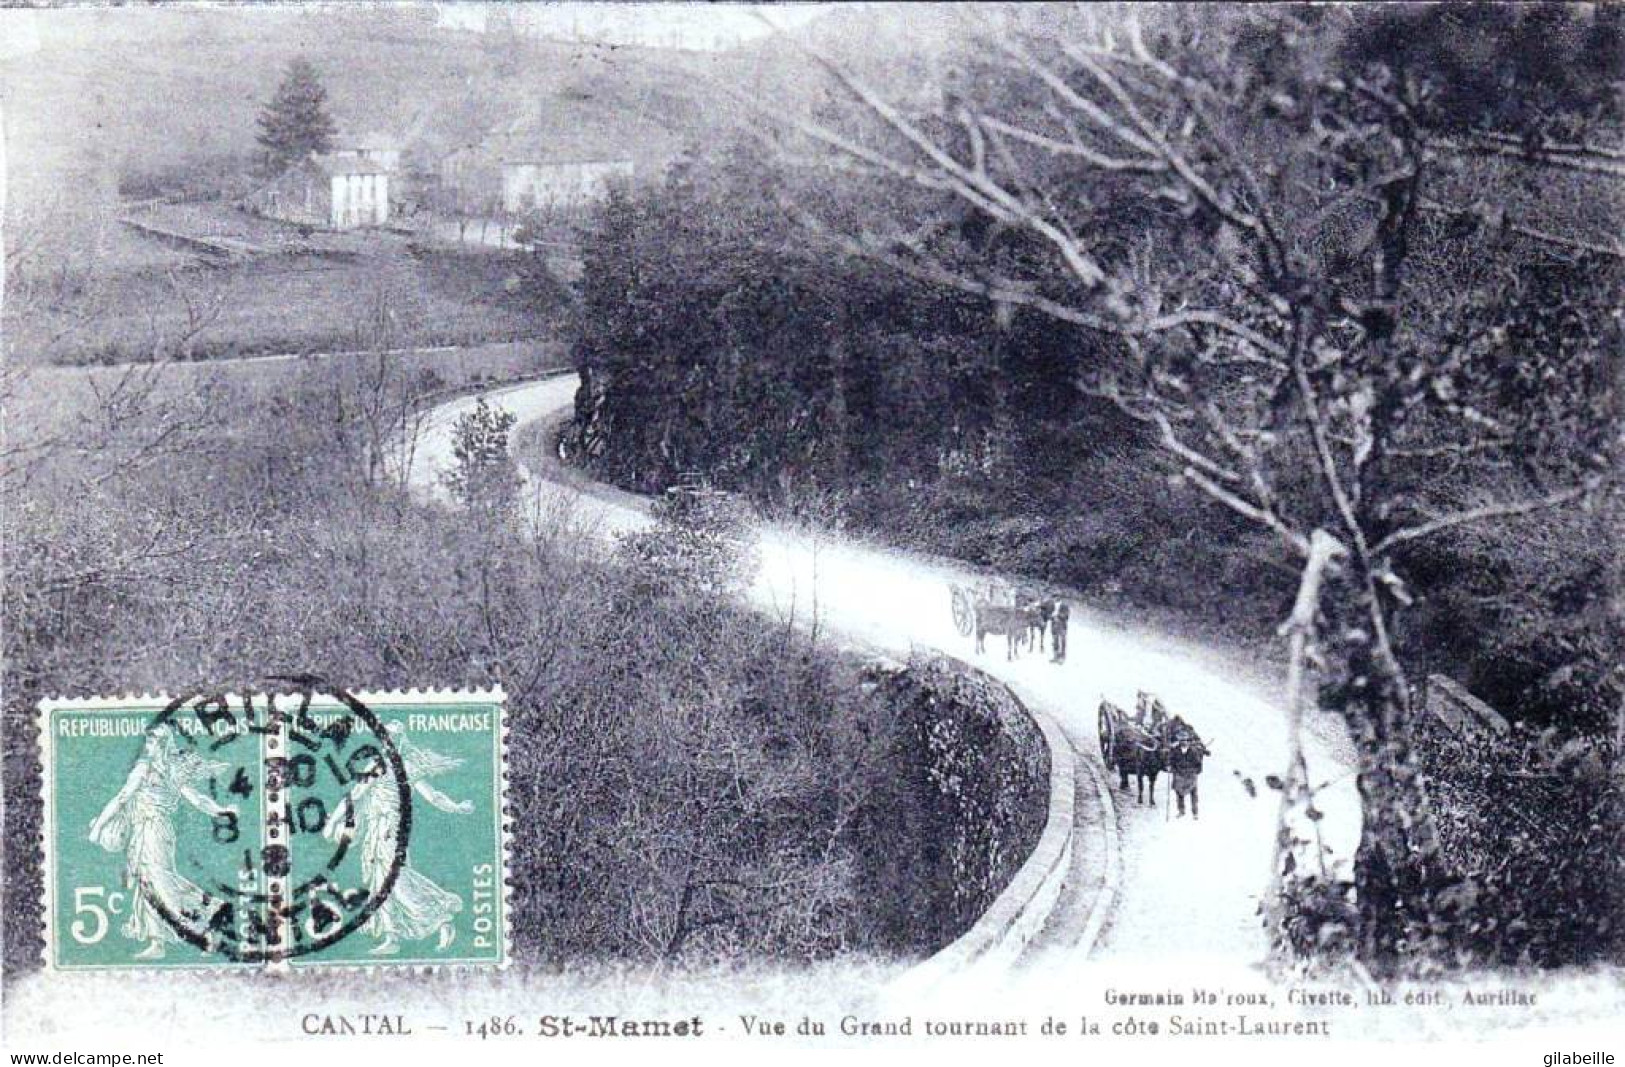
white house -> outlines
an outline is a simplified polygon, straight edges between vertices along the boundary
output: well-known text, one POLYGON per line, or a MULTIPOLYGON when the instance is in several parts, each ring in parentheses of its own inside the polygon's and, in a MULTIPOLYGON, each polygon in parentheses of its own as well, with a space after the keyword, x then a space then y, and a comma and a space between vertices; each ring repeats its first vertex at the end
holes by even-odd
POLYGON ((390 217, 390 173, 378 162, 346 155, 315 156, 291 167, 248 197, 247 206, 263 215, 301 224, 342 230, 368 226, 384 225, 390 217))
POLYGON ((325 159, 318 159, 318 164, 327 174, 330 185, 330 225, 337 230, 371 225, 380 226, 388 222, 390 209, 390 171, 383 164, 365 159, 325 159))

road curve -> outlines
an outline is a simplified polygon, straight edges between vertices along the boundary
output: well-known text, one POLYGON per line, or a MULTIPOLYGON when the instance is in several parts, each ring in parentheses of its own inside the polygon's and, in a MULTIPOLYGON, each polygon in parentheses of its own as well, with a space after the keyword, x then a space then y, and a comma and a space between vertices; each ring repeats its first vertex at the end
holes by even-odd
MULTIPOLYGON (((1287 743, 1284 712, 1249 679, 1257 671, 1221 658, 1213 650, 1123 626, 1075 600, 1068 661, 1060 666, 1035 653, 1007 662, 1002 652, 977 655, 950 622, 947 583, 983 577, 967 567, 860 543, 768 525, 759 530, 761 565, 750 599, 778 616, 813 617, 832 632, 902 656, 917 648, 937 649, 962 658, 1006 683, 1025 703, 1058 722, 1077 752, 1078 827, 1067 890, 1023 962, 1054 983, 1056 969, 1080 965, 1084 960, 1239 968, 1261 961, 1267 947, 1256 910, 1269 877, 1277 798, 1265 788, 1252 797, 1241 782, 1261 783, 1286 765, 1287 743), (1197 728, 1213 751, 1202 779, 1202 819, 1170 818, 1164 807, 1138 807, 1132 793, 1116 792, 1116 811, 1103 816, 1102 791, 1117 789, 1100 767, 1095 715, 1102 696, 1128 707, 1142 688, 1156 693, 1197 728), (1095 905, 1101 877, 1120 841, 1120 891, 1110 910, 1095 905)), ((536 515, 568 511, 577 526, 612 533, 648 525, 646 505, 638 498, 570 476, 552 479, 527 470, 525 491, 536 515)), ((1321 729, 1304 738, 1312 782, 1327 784, 1320 795, 1325 840, 1346 863, 1358 839, 1358 807, 1347 740, 1340 730, 1321 729)), ((451 462, 452 427, 478 400, 468 395, 433 409, 418 443, 409 484, 425 498, 444 498, 440 474, 451 462)), ((572 405, 578 379, 568 375, 489 391, 484 399, 517 415, 518 426, 559 416, 572 405)))

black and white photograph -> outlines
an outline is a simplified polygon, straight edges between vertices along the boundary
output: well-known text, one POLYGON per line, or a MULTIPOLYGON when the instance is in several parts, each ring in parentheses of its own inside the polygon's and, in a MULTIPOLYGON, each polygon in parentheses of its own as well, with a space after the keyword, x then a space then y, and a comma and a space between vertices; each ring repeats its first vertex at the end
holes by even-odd
POLYGON ((785 1054, 1219 1062, 1617 1064, 1625 1041, 1625 5, 1598 3, 175 2, 10 4, 0 10, 0 855, 0 1040, 11 1064, 332 1063, 352 1057, 727 1061, 785 1054))

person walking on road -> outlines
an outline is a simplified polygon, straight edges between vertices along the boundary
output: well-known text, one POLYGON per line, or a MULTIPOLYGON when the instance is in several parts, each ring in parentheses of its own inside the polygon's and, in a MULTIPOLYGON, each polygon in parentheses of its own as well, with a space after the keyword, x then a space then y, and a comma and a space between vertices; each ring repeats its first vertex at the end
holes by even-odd
POLYGON ((1069 605, 1064 601, 1056 601, 1051 624, 1051 638, 1054 651, 1052 662, 1059 664, 1065 661, 1067 646, 1067 633, 1069 618, 1069 605))
POLYGON ((1199 819, 1198 779, 1203 767, 1203 758, 1211 753, 1195 732, 1176 717, 1170 731, 1175 739, 1168 761, 1168 767, 1172 774, 1173 792, 1178 804, 1178 817, 1184 817, 1187 797, 1193 819, 1199 819))
POLYGON ((1039 638, 1037 651, 1044 651, 1044 637, 1051 631, 1056 601, 1047 599, 1040 599, 1036 605, 1039 621, 1037 629, 1039 638))

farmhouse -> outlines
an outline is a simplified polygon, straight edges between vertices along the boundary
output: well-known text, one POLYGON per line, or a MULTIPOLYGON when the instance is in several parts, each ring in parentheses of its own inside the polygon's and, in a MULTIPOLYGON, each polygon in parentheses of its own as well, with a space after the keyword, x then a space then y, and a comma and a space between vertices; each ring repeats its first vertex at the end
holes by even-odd
POLYGON ((336 229, 348 229, 386 224, 390 214, 390 172, 382 163, 345 153, 317 156, 289 168, 247 198, 246 206, 259 214, 300 224, 336 229))
POLYGON ((502 165, 503 208, 512 215, 528 211, 556 209, 568 210, 583 207, 602 198, 612 180, 632 180, 635 166, 629 159, 596 159, 592 160, 505 160, 502 165))

